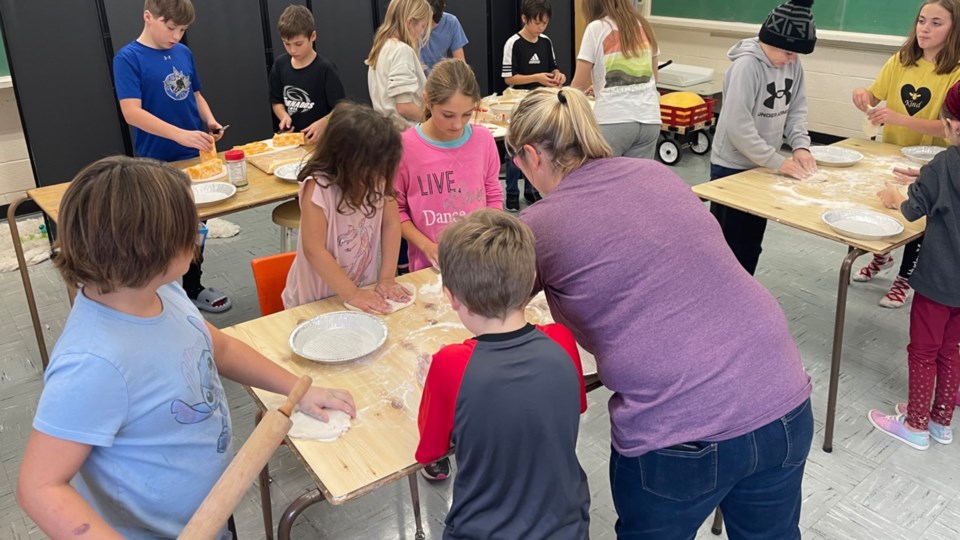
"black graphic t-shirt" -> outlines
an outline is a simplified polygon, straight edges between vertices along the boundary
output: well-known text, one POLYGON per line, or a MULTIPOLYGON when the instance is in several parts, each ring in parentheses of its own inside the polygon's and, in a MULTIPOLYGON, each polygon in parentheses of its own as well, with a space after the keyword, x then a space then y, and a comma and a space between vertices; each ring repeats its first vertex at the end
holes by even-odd
MULTIPOLYGON (((557 67, 551 40, 545 35, 541 34, 535 43, 529 42, 518 33, 510 37, 505 44, 502 66, 502 77, 506 79, 515 75, 532 75, 551 72, 557 67)), ((523 85, 515 85, 519 89, 534 89, 540 86, 537 82, 523 85)))
POLYGON ((336 69, 329 61, 318 55, 310 65, 297 70, 291 65, 291 56, 284 54, 276 59, 270 73, 270 104, 282 103, 291 117, 295 131, 301 131, 314 122, 329 114, 337 102, 345 98, 345 91, 336 69))

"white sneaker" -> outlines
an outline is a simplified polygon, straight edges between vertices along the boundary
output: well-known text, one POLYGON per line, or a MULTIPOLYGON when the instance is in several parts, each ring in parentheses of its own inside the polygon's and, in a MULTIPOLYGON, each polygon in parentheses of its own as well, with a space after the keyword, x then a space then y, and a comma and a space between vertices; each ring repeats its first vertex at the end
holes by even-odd
POLYGON ((905 278, 898 276, 891 287, 890 291, 879 301, 879 305, 886 308, 896 309, 902 307, 911 296, 912 289, 905 278))
POLYGON ((872 261, 868 265, 863 267, 852 277, 853 281, 860 282, 866 282, 871 280, 881 272, 891 267, 894 262, 894 258, 889 255, 880 255, 874 254, 872 261))

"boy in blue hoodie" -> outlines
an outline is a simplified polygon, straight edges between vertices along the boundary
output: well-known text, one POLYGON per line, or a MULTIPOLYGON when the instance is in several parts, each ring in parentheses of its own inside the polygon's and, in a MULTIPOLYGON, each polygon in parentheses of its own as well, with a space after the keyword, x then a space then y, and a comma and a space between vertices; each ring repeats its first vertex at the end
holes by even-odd
MULTIPOLYGON (((807 130, 807 104, 803 71, 798 55, 812 53, 816 42, 816 32, 811 10, 814 0, 789 0, 772 11, 761 28, 758 37, 740 41, 729 50, 728 56, 733 63, 726 73, 724 83, 724 103, 720 114, 711 157, 711 181, 758 167, 766 167, 795 178, 804 179, 816 171, 816 163, 809 150, 811 142, 807 130), (792 150, 792 157, 785 157, 778 153, 784 138, 792 150)), ((720 223, 726 241, 741 264, 752 276, 756 269, 766 225, 766 219, 712 202, 711 211, 720 223)))

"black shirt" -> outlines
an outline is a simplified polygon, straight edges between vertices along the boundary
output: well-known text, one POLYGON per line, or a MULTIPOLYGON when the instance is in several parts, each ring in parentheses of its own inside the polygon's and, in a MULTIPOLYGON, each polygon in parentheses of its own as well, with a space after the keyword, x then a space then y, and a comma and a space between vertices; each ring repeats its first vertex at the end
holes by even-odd
MULTIPOLYGON (((546 35, 541 34, 535 43, 529 42, 518 33, 509 38, 505 44, 502 66, 502 77, 506 79, 515 75, 532 75, 552 72, 557 66, 551 41, 546 35)), ((514 86, 519 89, 534 89, 542 86, 536 82, 514 86)))
POLYGON ((319 55, 306 67, 297 69, 292 66, 289 54, 284 54, 276 59, 270 73, 270 104, 282 103, 291 117, 295 131, 300 131, 330 113, 337 102, 345 98, 344 88, 335 68, 331 63, 319 55))

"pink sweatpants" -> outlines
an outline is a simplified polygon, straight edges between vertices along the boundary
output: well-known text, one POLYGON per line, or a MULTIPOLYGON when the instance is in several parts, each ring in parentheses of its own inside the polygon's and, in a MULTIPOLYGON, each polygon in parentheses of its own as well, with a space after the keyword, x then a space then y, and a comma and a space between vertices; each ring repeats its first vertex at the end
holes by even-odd
POLYGON ((944 426, 949 426, 953 415, 960 379, 960 307, 945 306, 916 293, 913 300, 910 317, 910 341, 907 348, 909 373, 909 396, 907 422, 916 429, 927 429, 930 420, 944 426))

